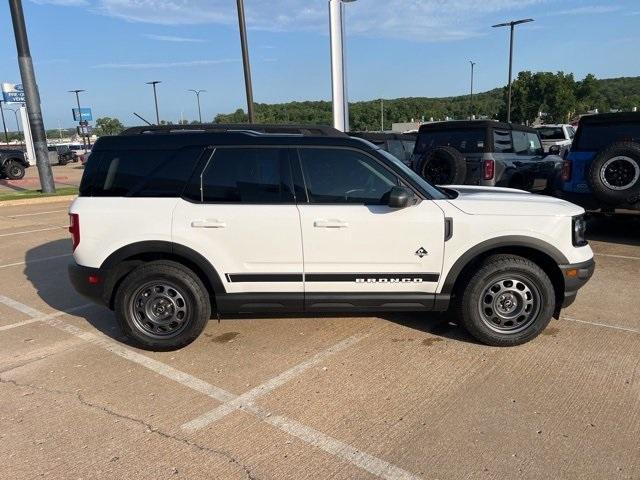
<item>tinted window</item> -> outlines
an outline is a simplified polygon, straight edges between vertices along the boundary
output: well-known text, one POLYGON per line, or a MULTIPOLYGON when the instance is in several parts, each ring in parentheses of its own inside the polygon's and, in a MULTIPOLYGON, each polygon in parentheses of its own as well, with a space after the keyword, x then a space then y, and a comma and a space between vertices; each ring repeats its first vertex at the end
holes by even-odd
POLYGON ((87 163, 80 190, 81 194, 95 196, 175 197, 180 196, 186 182, 191 175, 202 152, 202 147, 191 147, 178 150, 140 150, 102 151, 97 155, 92 155, 87 163))
POLYGON ((349 203, 375 205, 387 204, 388 194, 392 187, 398 185, 398 180, 396 176, 370 157, 356 151, 343 149, 300 149, 301 162, 310 203, 349 203))
POLYGON ((570 139, 573 139, 575 135, 575 130, 573 126, 568 126, 567 128, 567 132, 570 139))
POLYGON ((513 147, 511 137, 511 132, 508 130, 501 130, 493 129, 494 149, 495 153, 513 153, 513 147))
POLYGON ((290 171, 287 149, 273 148, 218 148, 205 166, 201 176, 196 175, 189 192, 190 198, 213 203, 286 203, 293 202, 294 198, 291 190, 290 171), (203 195, 198 199, 200 187, 203 195))
POLYGON ((512 133, 513 145, 514 153, 522 155, 533 155, 540 154, 542 151, 541 143, 537 134, 529 132, 513 130, 512 133))
POLYGON ((485 135, 485 129, 472 128, 470 129, 449 129, 426 131, 420 133, 417 140, 415 153, 422 153, 430 149, 441 146, 451 146, 463 153, 480 153, 484 151, 485 135))
POLYGON ((579 127, 577 149, 585 151, 598 151, 615 142, 627 141, 640 142, 640 123, 593 124, 585 123, 579 127))
POLYGON ((565 136, 562 127, 541 127, 537 129, 543 141, 544 140, 565 140, 565 136))

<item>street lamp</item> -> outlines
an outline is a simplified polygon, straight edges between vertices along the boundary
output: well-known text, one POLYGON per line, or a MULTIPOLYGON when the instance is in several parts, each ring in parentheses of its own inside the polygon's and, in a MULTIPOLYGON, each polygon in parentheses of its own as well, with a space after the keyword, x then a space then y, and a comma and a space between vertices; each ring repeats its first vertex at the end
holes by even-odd
POLYGON ((200 90, 190 89, 187 91, 193 92, 195 93, 197 101, 198 110, 199 118, 199 122, 202 123, 201 109, 200 104, 200 93, 204 93, 207 91, 205 90, 200 90))
POLYGON ((522 19, 514 21, 507 22, 499 24, 493 25, 492 28, 504 27, 509 26, 510 28, 510 42, 509 65, 508 88, 507 111, 507 122, 510 122, 511 116, 511 93, 512 67, 513 51, 514 29, 515 26, 520 24, 532 22, 535 20, 530 18, 528 19, 522 19))
POLYGON ((343 15, 344 3, 350 3, 357 0, 329 0, 330 33, 331 47, 332 98, 333 104, 333 120, 335 128, 342 131, 349 131, 349 115, 345 67, 344 44, 343 40, 345 29, 343 15))
POLYGON ((159 127, 160 123, 157 95, 156 86, 158 84, 163 82, 160 81, 149 81, 151 82, 146 82, 146 84, 152 85, 153 89, 155 106, 157 124, 159 127))
MULTIPOLYGON (((9 110, 13 112, 15 117, 16 125, 19 136, 19 137, 22 136, 22 132, 19 121, 18 116, 18 111, 20 110, 19 108, 15 109, 11 108, 7 108, 7 110, 9 110)), ((21 144, 23 143, 21 140, 21 144)))
POLYGON ((83 147, 84 149, 91 148, 90 141, 88 137, 85 139, 84 131, 82 125, 82 116, 80 103, 79 98, 79 93, 86 91, 81 89, 77 89, 75 90, 70 90, 69 93, 74 93, 76 97, 77 106, 78 112, 78 122, 80 126, 80 132, 82 132, 83 147))
POLYGON ((1 115, 4 132, 5 139, 5 143, 9 143, 8 133, 7 131, 5 119, 3 105, 2 107, 3 100, 0 100, 0 115, 1 115))
POLYGON ((476 63, 477 62, 469 61, 471 68, 470 92, 470 119, 473 119, 473 92, 474 72, 474 67, 476 63))
POLYGON ((237 8, 241 45, 246 93, 247 100, 248 116, 249 123, 255 123, 255 116, 252 85, 250 65, 246 27, 244 8, 244 0, 237 0, 237 8))

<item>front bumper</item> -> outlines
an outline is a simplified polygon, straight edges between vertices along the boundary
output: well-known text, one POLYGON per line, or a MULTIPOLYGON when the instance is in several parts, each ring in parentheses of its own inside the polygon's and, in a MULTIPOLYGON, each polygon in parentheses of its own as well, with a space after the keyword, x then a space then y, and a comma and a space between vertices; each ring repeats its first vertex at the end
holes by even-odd
POLYGON ((564 298, 562 304, 562 308, 565 308, 571 305, 575 300, 578 290, 586 284, 593 275, 595 268, 595 262, 593 258, 590 260, 576 264, 560 265, 559 267, 562 273, 565 287, 564 290, 564 298))
POLYGON ((105 286, 105 275, 100 269, 87 267, 79 265, 72 261, 68 266, 68 274, 71 283, 77 292, 95 302, 105 305, 109 302, 105 300, 105 286))

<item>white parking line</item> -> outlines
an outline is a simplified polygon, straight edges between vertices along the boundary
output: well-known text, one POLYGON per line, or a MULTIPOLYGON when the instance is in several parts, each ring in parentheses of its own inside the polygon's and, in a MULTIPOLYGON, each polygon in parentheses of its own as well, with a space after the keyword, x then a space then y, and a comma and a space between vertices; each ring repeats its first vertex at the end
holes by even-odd
POLYGON ((68 254, 64 254, 47 257, 36 259, 31 260, 27 262, 27 261, 18 262, 2 265, 0 265, 0 269, 10 267, 24 265, 28 263, 28 264, 37 263, 50 260, 72 256, 71 252, 68 254))
POLYGON ((38 310, 30 307, 22 303, 5 296, 0 295, 0 303, 2 303, 9 307, 19 311, 31 317, 42 317, 46 315, 38 310))
MULTIPOLYGON (((372 474, 387 480, 421 480, 417 476, 377 457, 369 454, 294 420, 278 415, 274 415, 270 412, 254 405, 242 409, 280 430, 296 437, 308 444, 316 447, 372 474)), ((163 363, 124 347, 101 334, 95 334, 64 322, 52 315, 47 316, 39 313, 39 321, 101 347, 123 358, 127 359, 191 389, 202 393, 221 402, 229 402, 239 396, 215 386, 163 363)), ((23 310, 31 308, 7 297, 0 295, 0 302, 13 308, 19 304, 23 310)), ((61 316, 66 312, 58 312, 61 316)))
POLYGON ((0 234, 0 237, 14 236, 17 235, 33 233, 48 231, 67 228, 68 227, 58 226, 53 226, 55 227, 50 227, 46 228, 38 229, 33 230, 16 232, 0 234))
POLYGON ((55 213, 62 212, 66 212, 69 210, 65 209, 60 209, 62 210, 57 210, 41 212, 23 214, 11 215, 10 215, 6 217, 12 219, 24 217, 41 215, 55 213))
POLYGON ((194 431, 202 428, 209 424, 218 420, 230 413, 238 409, 242 409, 250 405, 258 398, 272 391, 332 355, 353 345, 368 335, 363 333, 362 335, 354 335, 320 352, 306 360, 296 365, 277 376, 222 405, 182 425, 182 428, 189 431, 194 431))
POLYGON ((640 330, 631 328, 614 325, 611 325, 594 322, 577 319, 570 317, 565 316, 561 316, 561 318, 570 321, 585 324, 602 327, 607 328, 633 333, 640 334, 640 330))
POLYGON ((0 331, 5 331, 26 325, 37 322, 44 322, 50 319, 55 318, 87 308, 96 305, 91 303, 90 303, 70 308, 64 311, 60 311, 49 314, 43 314, 37 310, 31 309, 25 305, 8 298, 0 295, 0 302, 8 306, 24 313, 32 317, 32 318, 11 324, 0 326, 0 331), (27 311, 20 310, 26 306, 27 311), (27 310, 33 312, 28 314, 27 310), (34 316, 34 315, 37 311, 38 315, 34 316))
POLYGON ((619 255, 615 254, 611 254, 595 253, 596 256, 608 257, 612 258, 627 259, 636 260, 640 260, 640 257, 632 256, 619 255))

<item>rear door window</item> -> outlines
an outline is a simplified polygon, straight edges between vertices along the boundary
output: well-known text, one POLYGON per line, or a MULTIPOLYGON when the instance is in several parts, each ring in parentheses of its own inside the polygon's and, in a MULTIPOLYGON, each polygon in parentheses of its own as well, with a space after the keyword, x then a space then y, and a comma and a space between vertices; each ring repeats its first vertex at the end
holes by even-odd
POLYGON ((542 147, 538 136, 536 133, 514 130, 512 132, 513 146, 514 152, 519 155, 539 155, 542 151, 542 147))
POLYGON ((449 146, 455 148, 462 153, 483 153, 485 145, 485 129, 481 128, 470 128, 466 129, 455 129, 427 130, 420 133, 417 140, 415 153, 422 153, 431 149, 442 146, 449 146))
POLYGON ((577 149, 584 151, 598 151, 616 142, 640 142, 640 123, 634 123, 629 122, 625 123, 595 124, 586 123, 580 126, 578 134, 577 149))

